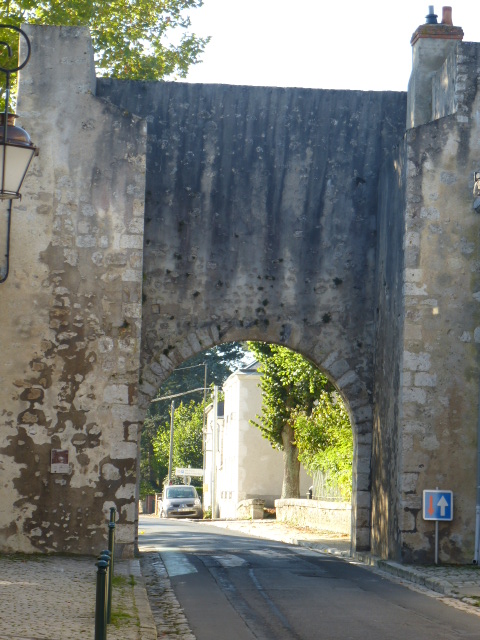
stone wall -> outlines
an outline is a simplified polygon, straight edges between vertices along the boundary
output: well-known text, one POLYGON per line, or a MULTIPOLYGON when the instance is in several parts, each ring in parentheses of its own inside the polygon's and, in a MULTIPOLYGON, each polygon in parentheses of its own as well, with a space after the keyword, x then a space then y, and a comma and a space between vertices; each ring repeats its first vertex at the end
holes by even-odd
POLYGON ((31 27, 33 59, 22 75, 19 109, 41 153, 29 176, 16 215, 28 215, 28 225, 14 225, 11 275, 3 289, 3 362, 0 369, 4 414, 0 450, 3 468, 1 525, 2 549, 94 552, 104 535, 101 523, 111 503, 119 508, 119 541, 131 548, 135 538, 136 446, 141 413, 136 402, 140 352, 142 410, 172 369, 197 352, 228 340, 257 339, 284 344, 304 354, 333 380, 348 404, 354 430, 354 544, 360 549, 370 545, 370 485, 378 195, 381 164, 404 132, 405 94, 144 83, 95 80, 88 34, 80 29, 31 27), (51 449, 68 450, 70 474, 51 474, 51 449))
POLYGON ((456 114, 458 121, 469 122, 468 118, 477 89, 476 80, 476 70, 474 64, 472 67, 472 59, 476 58, 477 43, 462 43, 457 44, 448 56, 442 66, 434 75, 432 79, 432 96, 433 106, 432 121, 446 116, 456 114))
POLYGON ((479 218, 473 209, 473 171, 480 168, 480 133, 479 129, 480 97, 478 90, 480 44, 459 43, 456 50, 457 88, 457 113, 410 130, 407 135, 404 292, 405 314, 402 366, 402 380, 398 466, 400 553, 404 561, 431 561, 433 557, 434 524, 422 519, 422 490, 427 489, 448 489, 454 492, 454 520, 440 525, 440 558, 452 562, 472 562, 474 550, 479 380, 480 307, 479 218))
POLYGON ((263 519, 264 514, 265 500, 258 498, 242 500, 237 504, 236 509, 236 515, 237 519, 244 519, 248 520, 253 519, 263 519))
POLYGON ((402 519, 400 523, 403 560, 431 560, 434 532, 433 523, 423 521, 421 511, 422 489, 451 489, 456 497, 454 521, 441 524, 440 558, 448 558, 450 562, 472 560, 474 551, 479 369, 478 346, 480 339, 479 219, 472 206, 473 171, 479 167, 480 157, 479 127, 480 97, 476 92, 480 54, 480 45, 466 43, 457 46, 457 70, 466 80, 459 112, 410 131, 407 138, 407 190, 409 194, 405 218, 406 234, 410 241, 405 250, 405 335, 404 339, 401 444, 399 460, 402 470, 400 481, 402 519))
POLYGON ((32 59, 21 75, 18 109, 22 123, 40 149, 24 184, 22 202, 14 202, 10 274, 0 291, 1 352, 0 375, 0 547, 2 551, 96 553, 105 547, 109 506, 117 506, 117 538, 120 552, 132 553, 136 529, 135 497, 137 438, 141 418, 137 405, 140 334, 145 161, 145 123, 96 98, 93 55, 87 30, 71 28, 27 27, 32 43, 32 59), (68 473, 51 473, 51 450, 68 451, 68 473))
POLYGON ((349 535, 351 534, 351 527, 352 505, 349 503, 333 502, 314 500, 290 499, 275 500, 276 516, 277 521, 284 522, 298 526, 304 526, 316 530, 327 531, 349 535))
POLYGON ((148 121, 148 138, 141 391, 145 405, 172 370, 194 354, 222 342, 250 339, 280 343, 302 353, 327 374, 340 390, 350 410, 354 432, 354 543, 360 550, 370 546, 372 412, 376 293, 376 259, 379 185, 382 163, 404 137, 406 94, 159 83, 122 82, 101 79, 97 93, 127 112, 137 113, 148 121))

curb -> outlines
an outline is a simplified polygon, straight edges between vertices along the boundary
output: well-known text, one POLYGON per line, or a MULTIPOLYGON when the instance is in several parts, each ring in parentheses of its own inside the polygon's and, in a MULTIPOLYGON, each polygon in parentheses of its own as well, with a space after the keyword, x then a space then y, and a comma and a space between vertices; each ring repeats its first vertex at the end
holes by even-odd
POLYGON ((376 564, 379 569, 397 577, 407 580, 441 594, 457 598, 459 596, 453 593, 453 585, 447 581, 442 581, 426 575, 412 567, 408 567, 392 561, 378 560, 376 564))
POLYGON ((137 611, 140 627, 140 640, 158 640, 157 631, 150 604, 147 593, 145 580, 142 573, 139 559, 129 560, 129 573, 135 577, 135 583, 133 591, 134 605, 137 611))

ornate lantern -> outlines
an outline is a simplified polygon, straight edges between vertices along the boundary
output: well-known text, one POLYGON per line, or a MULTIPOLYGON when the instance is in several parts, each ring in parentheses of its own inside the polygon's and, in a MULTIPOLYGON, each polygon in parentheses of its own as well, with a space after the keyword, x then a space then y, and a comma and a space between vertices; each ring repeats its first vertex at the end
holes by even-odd
MULTIPOLYGON (((12 200, 21 198, 20 190, 31 161, 38 151, 31 141, 28 133, 21 128, 15 125, 16 114, 9 112, 10 92, 10 76, 25 67, 29 60, 31 51, 31 47, 29 39, 23 30, 12 25, 0 25, 0 30, 6 29, 15 31, 26 40, 27 48, 26 59, 17 66, 12 68, 0 66, 0 71, 5 74, 5 104, 4 113, 0 115, 0 200, 8 200, 6 243, 6 265, 0 278, 0 284, 7 279, 9 268, 9 254, 12 200)), ((13 52, 8 42, 0 39, 0 46, 5 47, 8 58, 12 58, 13 52)))

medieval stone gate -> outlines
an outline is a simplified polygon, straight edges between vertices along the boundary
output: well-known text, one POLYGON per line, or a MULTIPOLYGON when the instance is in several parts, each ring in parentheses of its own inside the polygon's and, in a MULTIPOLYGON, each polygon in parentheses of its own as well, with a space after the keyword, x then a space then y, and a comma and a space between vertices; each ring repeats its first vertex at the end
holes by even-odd
POLYGON ((436 34, 420 33, 420 47, 435 45, 435 62, 422 55, 416 81, 407 93, 328 91, 95 80, 88 33, 78 28, 28 27, 34 54, 21 80, 19 107, 24 125, 41 148, 14 219, 11 275, 2 289, 0 480, 0 541, 2 550, 96 552, 103 544, 104 514, 113 503, 119 511, 118 539, 127 554, 135 541, 137 448, 143 413, 156 389, 176 366, 195 354, 221 342, 249 339, 280 343, 305 355, 332 379, 349 405, 354 432, 353 547, 404 560, 428 560, 432 547, 432 530, 421 518, 421 489, 443 486, 456 493, 456 518, 448 527, 441 552, 446 559, 469 561, 474 551, 479 318, 476 215, 472 208, 472 174, 478 154, 477 44, 458 43, 459 32, 438 24, 436 34), (52 450, 68 452, 68 473, 52 465, 52 450), (427 86, 434 98, 427 108, 417 100, 427 86))

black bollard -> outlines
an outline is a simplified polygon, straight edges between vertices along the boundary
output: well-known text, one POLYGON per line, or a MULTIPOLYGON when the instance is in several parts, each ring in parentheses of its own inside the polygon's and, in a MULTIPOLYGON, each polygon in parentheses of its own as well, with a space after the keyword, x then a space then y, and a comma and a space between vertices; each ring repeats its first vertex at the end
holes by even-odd
POLYGON ((96 563, 97 569, 96 599, 95 612, 95 640, 106 640, 107 636, 106 607, 106 590, 108 563, 107 561, 102 559, 96 563))
POLYGON ((110 553, 110 567, 108 579, 109 585, 108 591, 107 610, 107 622, 110 623, 111 621, 112 599, 112 581, 114 573, 114 557, 115 535, 115 515, 116 511, 113 506, 110 510, 109 535, 109 539, 108 546, 110 553))
POLYGON ((98 559, 106 561, 108 563, 107 568, 106 578, 105 585, 105 614, 106 624, 110 623, 108 612, 108 602, 110 597, 111 581, 111 560, 110 551, 106 549, 101 552, 98 559))

